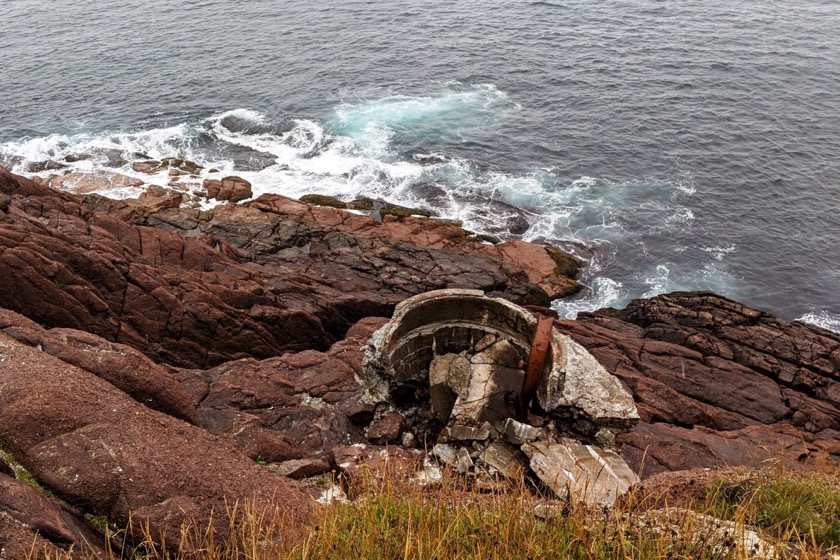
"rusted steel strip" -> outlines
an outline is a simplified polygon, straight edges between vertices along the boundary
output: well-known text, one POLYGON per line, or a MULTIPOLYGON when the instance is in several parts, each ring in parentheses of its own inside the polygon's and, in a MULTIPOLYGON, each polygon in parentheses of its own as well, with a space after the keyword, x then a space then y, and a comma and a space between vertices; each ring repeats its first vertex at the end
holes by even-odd
POLYGON ((530 347, 526 372, 519 398, 518 412, 521 419, 525 419, 533 396, 542 378, 547 352, 550 346, 550 340, 554 318, 549 316, 537 315, 538 321, 530 347))

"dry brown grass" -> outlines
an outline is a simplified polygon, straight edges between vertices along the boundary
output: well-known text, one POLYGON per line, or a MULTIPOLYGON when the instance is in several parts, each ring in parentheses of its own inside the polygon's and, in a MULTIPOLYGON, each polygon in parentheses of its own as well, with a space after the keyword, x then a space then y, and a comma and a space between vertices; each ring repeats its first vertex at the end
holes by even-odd
MULTIPOLYGON (((661 518, 648 499, 629 499, 610 511, 589 508, 577 503, 562 503, 537 494, 524 483, 506 492, 482 493, 469 488, 462 478, 451 476, 432 488, 406 482, 371 477, 358 485, 354 502, 318 507, 316 525, 304 529, 291 527, 281 515, 265 515, 248 504, 233 504, 226 514, 231 523, 228 537, 221 539, 205 529, 188 524, 181 528, 180 545, 175 551, 162 546, 146 529, 145 539, 111 558, 131 558, 139 560, 392 559, 400 558, 423 559, 632 559, 689 558, 694 559, 753 558, 752 551, 740 545, 740 538, 748 524, 755 524, 759 533, 773 544, 774 557, 823 558, 833 541, 820 541, 816 531, 805 525, 782 525, 776 520, 763 528, 755 521, 755 505, 766 500, 762 485, 746 485, 736 500, 727 498, 726 481, 721 481, 705 503, 693 504, 696 511, 717 514, 733 521, 727 534, 715 534, 687 509, 676 509, 661 518)), ((784 486, 806 484, 780 500, 785 504, 808 501, 811 490, 820 495, 820 504, 832 504, 840 498, 840 490, 835 483, 814 475, 810 480, 779 474, 774 483, 784 486)), ((837 512, 828 505, 820 515, 837 512)), ((30 558, 44 557, 33 553, 30 558)))

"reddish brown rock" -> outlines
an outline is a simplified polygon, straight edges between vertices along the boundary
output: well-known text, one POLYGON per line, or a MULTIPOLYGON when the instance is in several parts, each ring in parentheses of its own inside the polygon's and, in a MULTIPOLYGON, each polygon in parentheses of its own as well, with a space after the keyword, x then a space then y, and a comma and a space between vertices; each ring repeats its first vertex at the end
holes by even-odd
POLYGON ((353 445, 341 445, 333 447, 332 452, 337 466, 342 474, 352 482, 360 482, 366 477, 384 478, 395 476, 402 478, 415 474, 421 467, 426 455, 423 450, 392 446, 385 447, 373 445, 357 444, 353 445))
MULTIPOLYGON (((127 525, 130 515, 135 523, 148 523, 154 535, 165 533, 177 542, 178 526, 189 516, 201 526, 211 522, 211 511, 222 512, 232 501, 254 498, 258 507, 281 507, 302 522, 309 516, 308 498, 289 480, 272 475, 243 455, 233 446, 201 429, 140 405, 106 382, 78 368, 0 334, 0 448, 10 452, 45 486, 61 498, 90 514, 103 515, 119 526, 127 525)), ((217 534, 223 536, 229 526, 217 516, 212 518, 217 534)))
POLYGON ((399 413, 392 412, 384 415, 380 418, 374 421, 369 427, 366 434, 371 443, 382 445, 395 442, 402 432, 404 424, 403 418, 399 413))
POLYGON ((47 557, 60 558, 66 551, 45 539, 32 533, 25 525, 8 514, 0 511, 0 558, 12 560, 47 557))
POLYGON ((409 295, 447 286, 474 287, 516 298, 523 285, 534 286, 527 304, 547 305, 548 297, 530 278, 538 278, 489 244, 466 241, 465 231, 456 226, 423 218, 409 218, 390 225, 337 209, 314 207, 278 196, 264 196, 245 205, 222 205, 209 212, 172 207, 175 198, 149 196, 137 202, 109 202, 99 197, 86 197, 87 207, 73 197, 0 170, 0 306, 16 311, 45 326, 79 329, 139 349, 156 362, 189 367, 209 367, 229 360, 247 357, 264 358, 309 348, 322 350, 343 336, 348 327, 363 317, 389 315, 395 304, 409 295), (139 218, 148 228, 127 222, 139 218), (541 293, 542 302, 533 301, 532 293, 541 293))
POLYGON ((203 186, 207 192, 207 198, 223 201, 238 202, 251 198, 253 194, 250 182, 238 176, 225 177, 220 180, 208 179, 204 180, 203 186))
POLYGON ((301 479, 323 474, 329 471, 330 467, 326 462, 316 459, 296 459, 268 465, 268 470, 280 476, 285 476, 294 479, 301 479))
POLYGON ((71 530, 64 521, 58 508, 34 487, 4 475, 0 473, 0 512, 4 512, 21 523, 26 525, 31 531, 36 532, 52 542, 68 544, 75 541, 75 536, 71 530))
POLYGON ((643 422, 627 436, 623 455, 649 474, 670 470, 729 465, 760 466, 770 462, 795 463, 819 455, 827 455, 831 461, 840 463, 840 335, 810 325, 787 322, 710 292, 670 294, 632 302, 624 311, 604 310, 583 315, 576 321, 558 321, 557 327, 588 348, 607 369, 619 377, 632 390, 643 422))
POLYGON ((362 347, 371 333, 384 323, 386 319, 366 319, 350 328, 347 338, 333 345, 328 352, 307 351, 259 361, 252 359, 234 361, 206 370, 178 370, 175 375, 199 403, 198 410, 202 425, 210 432, 233 440, 252 458, 260 457, 269 462, 302 459, 332 460, 330 449, 340 443, 368 443, 360 421, 367 413, 373 418, 374 408, 361 402, 361 388, 356 379, 362 372, 362 347))
POLYGON ((81 368, 107 381, 142 404, 197 425, 198 418, 195 408, 196 404, 173 376, 135 349, 121 344, 113 343, 95 335, 76 330, 58 328, 49 330, 43 328, 21 315, 4 309, 0 309, 0 330, 23 344, 35 347, 65 362, 81 368))

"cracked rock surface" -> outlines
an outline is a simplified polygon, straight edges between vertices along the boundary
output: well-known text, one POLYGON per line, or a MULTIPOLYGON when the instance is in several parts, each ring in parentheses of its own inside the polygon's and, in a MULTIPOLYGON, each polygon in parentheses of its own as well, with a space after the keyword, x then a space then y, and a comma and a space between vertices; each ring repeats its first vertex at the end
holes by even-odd
POLYGON ((646 475, 689 468, 802 462, 821 457, 840 464, 840 336, 813 325, 787 322, 711 292, 669 294, 631 302, 624 311, 608 309, 581 315, 576 321, 557 321, 556 328, 574 338, 632 390, 642 422, 624 438, 623 454, 634 468, 643 468, 646 475))

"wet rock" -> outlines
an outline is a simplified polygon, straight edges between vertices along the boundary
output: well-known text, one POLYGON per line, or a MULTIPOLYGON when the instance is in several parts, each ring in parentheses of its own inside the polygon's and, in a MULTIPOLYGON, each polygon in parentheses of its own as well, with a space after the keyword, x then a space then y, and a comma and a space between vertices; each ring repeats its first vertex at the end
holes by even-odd
POLYGON ((299 201, 309 204, 342 209, 347 208, 348 204, 335 197, 331 196, 316 194, 309 194, 301 197, 299 201))
POLYGON ((80 161, 85 161, 90 159, 94 156, 88 153, 82 153, 80 154, 72 154, 65 156, 64 160, 69 163, 74 163, 80 161))
POLYGON ((439 164, 444 163, 448 160, 445 157, 437 154, 414 154, 412 157, 413 160, 419 164, 425 166, 439 164))
POLYGON ((203 186, 207 193, 207 198, 223 201, 227 201, 235 203, 252 197, 253 195, 250 182, 237 176, 229 176, 220 180, 210 179, 204 179, 203 186))
POLYGON ((144 184, 142 180, 118 173, 105 171, 93 173, 79 173, 73 172, 62 175, 50 175, 45 182, 47 187, 71 192, 79 194, 83 194, 114 189, 138 187, 144 184))
POLYGON ((162 162, 155 160, 149 161, 134 161, 131 166, 133 170, 139 173, 155 174, 160 172, 167 168, 167 165, 162 162))
POLYGON ((54 170, 58 170, 62 169, 67 168, 67 165, 55 161, 49 160, 44 160, 46 161, 30 162, 27 166, 27 171, 31 173, 40 173, 45 171, 54 170))
POLYGON ((431 212, 427 210, 418 208, 411 208, 394 205, 387 205, 379 209, 379 215, 384 221, 388 216, 400 219, 412 216, 418 216, 429 217, 431 216, 431 212))
POLYGON ((572 494, 591 504, 610 506, 634 484, 638 481, 638 477, 615 452, 568 440, 554 443, 536 442, 523 444, 521 448, 529 458, 531 468, 548 488, 559 496, 572 494))

